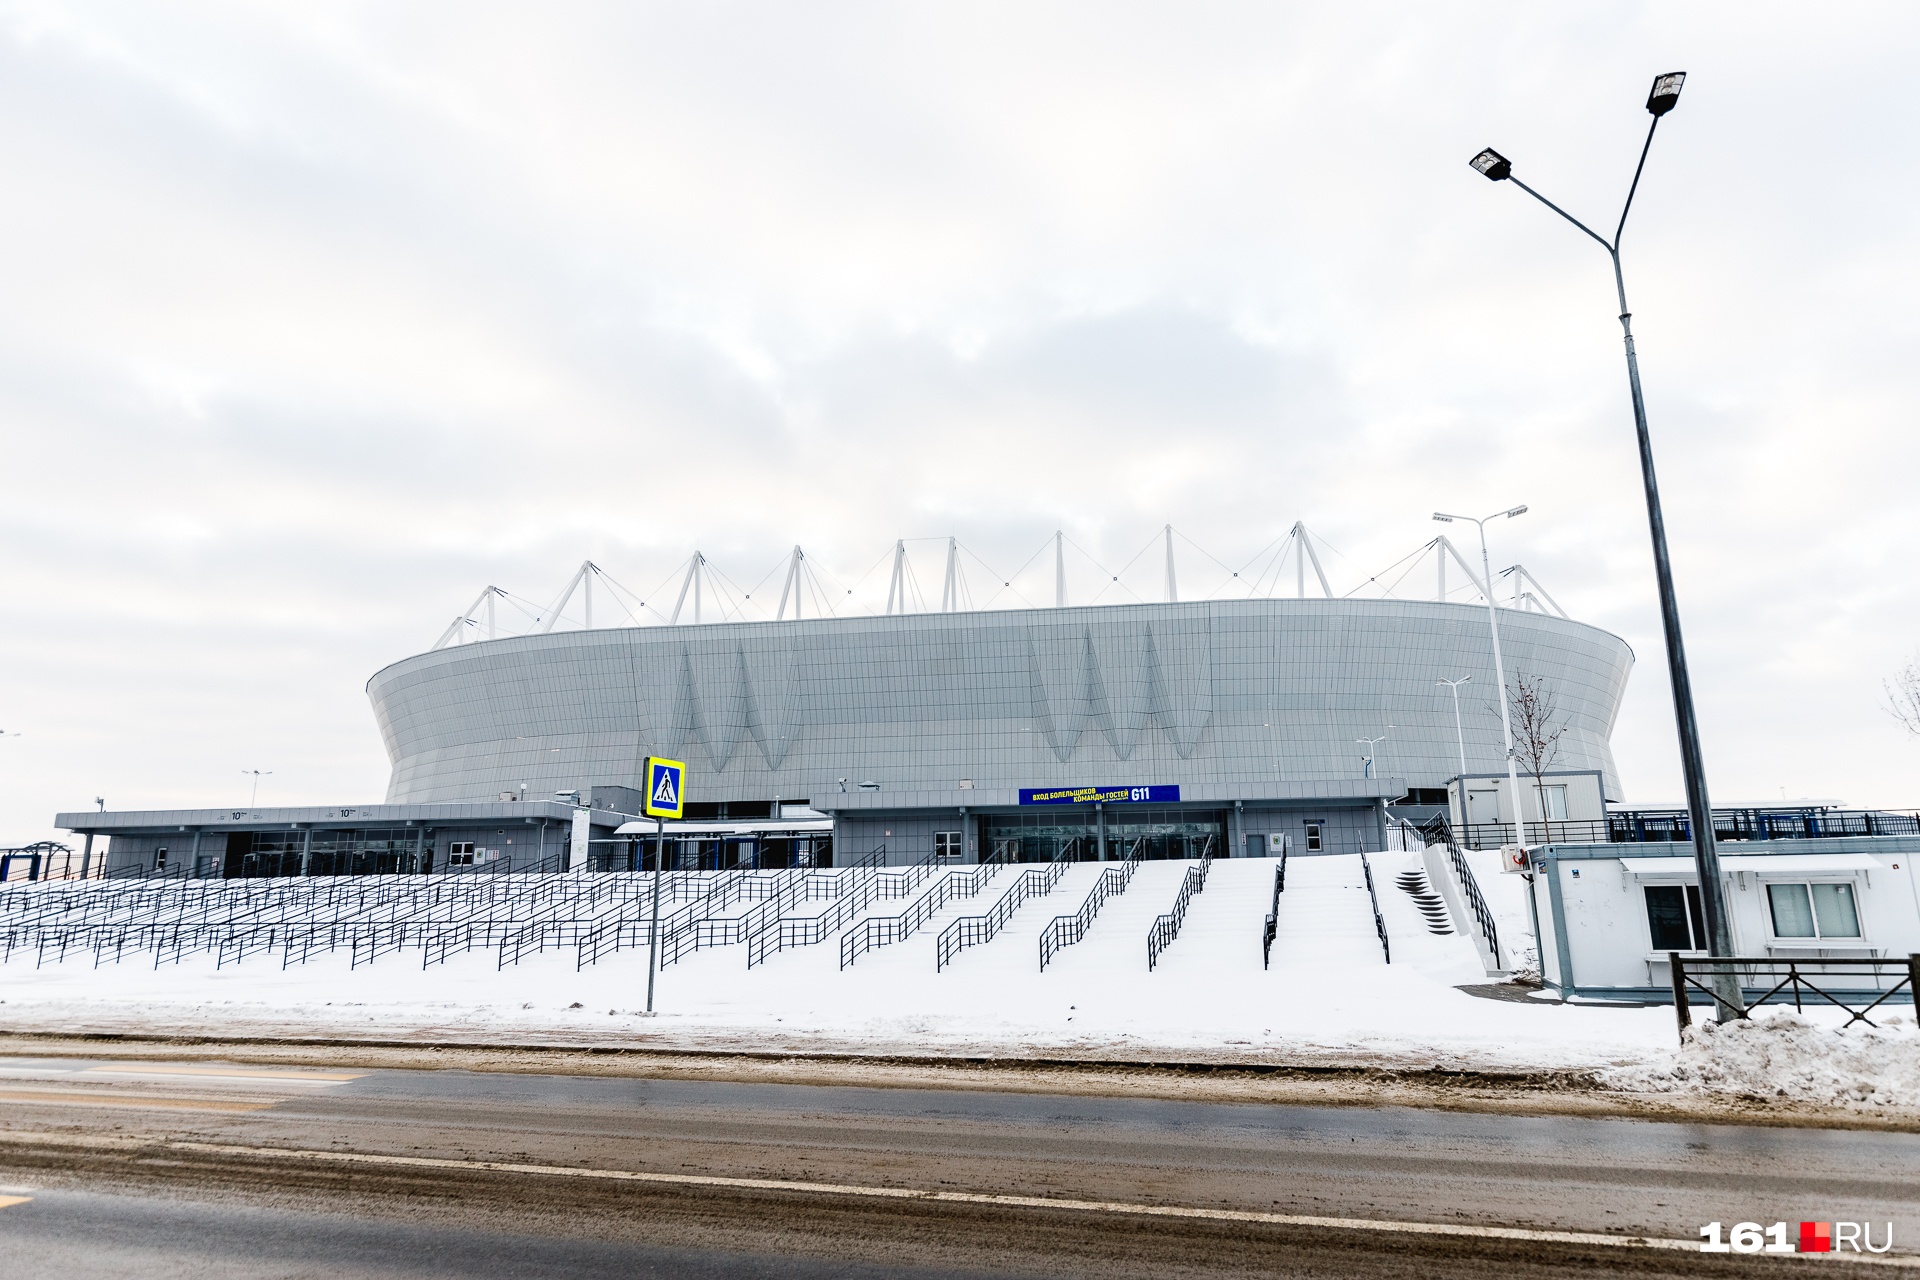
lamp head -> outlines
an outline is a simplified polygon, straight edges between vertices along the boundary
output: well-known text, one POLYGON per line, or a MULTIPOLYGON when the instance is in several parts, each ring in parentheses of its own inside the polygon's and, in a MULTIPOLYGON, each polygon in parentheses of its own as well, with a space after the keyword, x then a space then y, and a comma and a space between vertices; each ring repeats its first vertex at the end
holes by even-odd
POLYGON ((1513 518, 1526 513, 1529 508, 1523 504, 1509 510, 1503 514, 1508 518, 1513 518))
POLYGON ((1657 118, 1671 111, 1676 104, 1686 77, 1684 72, 1663 73, 1655 77, 1646 106, 1649 112, 1657 118))
POLYGON ((1509 178, 1512 170, 1511 162, 1499 153, 1490 148, 1483 150, 1470 160, 1470 166, 1488 179, 1496 182, 1509 178))
POLYGON ((1435 512, 1432 517, 1433 521, 1450 523, 1454 521, 1454 517, 1441 513, 1435 512))
POLYGON ((861 789, 880 790, 880 783, 873 781, 863 781, 858 784, 861 789))

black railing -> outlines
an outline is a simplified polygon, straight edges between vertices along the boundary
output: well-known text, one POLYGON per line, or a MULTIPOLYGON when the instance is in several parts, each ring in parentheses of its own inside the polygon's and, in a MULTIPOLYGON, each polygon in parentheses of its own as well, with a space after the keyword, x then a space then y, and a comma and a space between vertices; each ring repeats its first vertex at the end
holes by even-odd
POLYGON ((1447 854, 1461 892, 1493 955, 1495 969, 1503 968, 1495 920, 1486 902, 1470 865, 1457 845, 1450 840, 1446 844, 1447 854))
POLYGON ((977 896, 1009 859, 1009 851, 1003 846, 970 871, 955 870, 938 880, 930 889, 898 916, 869 918, 857 929, 850 929, 841 937, 840 968, 845 969, 867 951, 904 940, 915 932, 950 901, 977 896))
POLYGON ((942 971, 961 950, 990 941, 1018 908, 1030 897, 1044 896, 1054 890, 1069 864, 1070 848, 1062 848, 1045 868, 1025 869, 988 912, 980 916, 963 917, 951 922, 936 939, 936 972, 942 971))
POLYGON ((1286 870, 1291 837, 1287 836, 1282 838, 1281 855, 1276 869, 1274 886, 1270 910, 1265 919, 1263 939, 1263 969, 1269 968, 1272 947, 1277 938, 1278 913, 1281 896, 1284 891, 1286 870))
POLYGON ((1042 973, 1059 950, 1082 940, 1107 898, 1125 892, 1138 867, 1146 846, 1146 837, 1136 837, 1128 854, 1119 866, 1104 869, 1092 890, 1075 915, 1055 917, 1043 931, 1039 939, 1039 966, 1042 973))
POLYGON ((1364 852, 1361 857, 1366 887, 1369 894, 1372 912, 1377 934, 1383 949, 1383 956, 1386 963, 1391 964, 1390 950, 1387 933, 1379 906, 1374 880, 1371 874, 1370 864, 1364 852))
POLYGON ((1207 837, 1198 866, 1187 869, 1172 910, 1157 917, 1150 928, 1148 938, 1148 971, 1154 970, 1161 955, 1177 937, 1192 897, 1203 891, 1213 858, 1214 848, 1212 837, 1207 837))
MULTIPOLYGON (((1714 811, 1715 837, 1720 843, 1853 836, 1920 836, 1920 814, 1871 811, 1738 809, 1714 811)), ((1691 818, 1685 811, 1619 811, 1597 820, 1527 820, 1520 844, 1687 843, 1691 841, 1691 818)), ((1489 849, 1516 842, 1513 822, 1465 824, 1460 830, 1461 842, 1470 849, 1489 849)))
POLYGON ((1684 1031, 1691 1024, 1690 989, 1712 998, 1715 992, 1701 978, 1732 975, 1740 985, 1748 1007, 1738 1011, 1738 1018, 1748 1018, 1751 1007, 1784 997, 1790 991, 1796 1010, 1804 1011, 1804 1000, 1811 997, 1849 1012, 1848 1026, 1857 1021, 1876 1026, 1866 1015, 1904 990, 1911 1002, 1920 991, 1920 954, 1911 954, 1903 959, 1827 958, 1801 960, 1771 957, 1692 958, 1671 951, 1668 955, 1677 1023, 1684 1044, 1684 1031), (1869 988, 1839 986, 1833 979, 1851 977, 1868 979, 1869 988), (1891 985, 1882 985, 1882 977, 1893 977, 1891 985))
POLYGON ((785 949, 819 944, 848 926, 880 895, 887 847, 881 846, 832 877, 808 876, 809 885, 819 885, 833 897, 833 904, 826 912, 810 917, 781 916, 747 939, 747 966, 750 970, 785 949))

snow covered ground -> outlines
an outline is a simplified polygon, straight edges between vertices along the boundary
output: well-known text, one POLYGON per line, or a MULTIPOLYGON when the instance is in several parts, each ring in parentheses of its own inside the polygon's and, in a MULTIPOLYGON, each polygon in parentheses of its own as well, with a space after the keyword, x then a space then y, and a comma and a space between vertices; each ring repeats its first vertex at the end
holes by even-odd
POLYGON ((1839 1030, 1832 1014, 1813 1019, 1782 1007, 1758 1010, 1750 1020, 1719 1024, 1708 1022, 1690 1027, 1679 1053, 1654 1062, 1606 1070, 1601 1077, 1611 1087, 1625 1091, 1674 1094, 1727 1094, 1758 1099, 1782 1099, 1875 1114, 1920 1110, 1920 1034, 1910 1013, 1879 1013, 1874 1027, 1858 1024, 1839 1030))
MULTIPOLYGON (((934 939, 951 918, 985 911, 1012 880, 1004 871, 978 897, 954 903, 908 940, 870 952, 842 972, 836 940, 784 952, 749 972, 741 945, 696 952, 659 976, 656 1017, 644 1018, 646 954, 624 951, 578 971, 572 949, 546 952, 499 971, 493 951, 472 952, 423 971, 417 951, 404 951, 352 970, 343 952, 282 970, 277 954, 218 970, 207 954, 155 969, 149 956, 93 969, 89 956, 35 970, 31 956, 0 966, 0 1027, 16 1030, 161 1030, 194 1033, 538 1040, 687 1048, 1199 1059, 1500 1070, 1670 1065, 1675 1037, 1671 1010, 1586 1008, 1479 998, 1456 988, 1487 982, 1465 937, 1432 935, 1396 877, 1421 865, 1417 854, 1370 854, 1395 961, 1383 961, 1357 855, 1291 860, 1271 969, 1262 969, 1261 936, 1272 893, 1274 862, 1262 859, 1218 861, 1156 972, 1146 970, 1146 936, 1153 917, 1170 908, 1188 863, 1145 863, 1127 892, 1109 900, 1086 938, 1039 972, 1037 938, 1049 919, 1075 911, 1101 871, 1094 863, 1072 866, 1052 894, 1028 901, 991 943, 963 952, 944 973, 934 972, 934 939)), ((1519 885, 1488 873, 1481 883, 1506 916, 1519 885)), ((898 914, 904 902, 875 902, 873 915, 898 914)))

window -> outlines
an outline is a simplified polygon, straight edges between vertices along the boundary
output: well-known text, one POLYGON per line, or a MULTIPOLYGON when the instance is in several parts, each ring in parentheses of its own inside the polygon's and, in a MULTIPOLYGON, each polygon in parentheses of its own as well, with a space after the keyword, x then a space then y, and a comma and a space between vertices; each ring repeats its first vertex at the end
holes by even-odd
POLYGON ((167 867, 168 850, 163 847, 157 849, 155 857, 154 870, 163 870, 167 867))
POLYGON ((957 831, 934 832, 934 854, 937 862, 957 862, 962 860, 962 833, 957 831))
POLYGON ((1318 821, 1306 821, 1305 825, 1305 851, 1309 853, 1321 852, 1323 848, 1322 832, 1323 828, 1322 823, 1318 821))
POLYGON ((1546 819, 1554 821, 1563 821, 1567 819, 1567 787, 1562 784, 1542 787, 1542 799, 1546 819))
POLYGON ((1852 885, 1847 883, 1774 883, 1766 886, 1774 935, 1782 939, 1840 938, 1859 939, 1861 933, 1852 885))
POLYGON ((454 842, 449 845, 448 866, 460 866, 471 865, 475 862, 474 853, 475 847, 473 842, 454 842))
POLYGON ((1644 888, 1653 950, 1659 952, 1706 950, 1706 938, 1698 887, 1693 885, 1651 885, 1644 888))

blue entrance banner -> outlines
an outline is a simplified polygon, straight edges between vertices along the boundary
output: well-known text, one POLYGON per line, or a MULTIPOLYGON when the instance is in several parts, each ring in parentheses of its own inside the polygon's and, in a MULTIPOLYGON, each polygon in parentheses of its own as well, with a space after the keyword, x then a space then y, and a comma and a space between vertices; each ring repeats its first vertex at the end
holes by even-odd
POLYGON ((1148 802, 1165 803, 1180 801, 1179 785, 1150 785, 1146 786, 1110 786, 1039 789, 1020 789, 1019 804, 1024 805, 1148 802))

